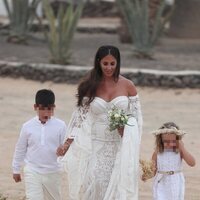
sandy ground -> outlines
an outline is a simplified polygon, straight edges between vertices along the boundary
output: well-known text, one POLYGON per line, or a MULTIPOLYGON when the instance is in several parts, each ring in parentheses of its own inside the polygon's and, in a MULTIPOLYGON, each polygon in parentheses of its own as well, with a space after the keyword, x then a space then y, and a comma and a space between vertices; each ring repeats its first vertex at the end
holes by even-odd
MULTIPOLYGON (((11 163, 14 149, 22 123, 34 116, 35 114, 33 110, 34 95, 37 90, 43 88, 50 88, 56 93, 56 116, 68 122, 75 103, 76 85, 56 84, 50 82, 42 83, 20 79, 0 78, 0 111, 1 115, 0 126, 0 156, 1 160, 0 169, 0 194, 3 194, 9 200, 22 200, 24 197, 24 182, 16 184, 12 179, 11 163)), ((183 164, 183 168, 186 179, 186 200, 200 200, 200 169, 199 165, 200 159, 200 155, 199 146, 200 136, 199 132, 200 128, 200 90, 194 89, 178 89, 174 90, 170 89, 164 89, 146 88, 138 87, 138 91, 140 95, 144 119, 144 132, 142 140, 141 153, 141 158, 150 159, 154 146, 154 139, 152 135, 148 134, 151 130, 157 129, 163 122, 170 121, 174 121, 181 127, 188 132, 184 139, 185 146, 196 158, 197 163, 195 167, 191 168, 183 164)), ((152 183, 151 180, 145 183, 140 181, 140 200, 151 200, 151 187, 152 183)), ((66 179, 63 176, 63 199, 67 199, 66 179)))

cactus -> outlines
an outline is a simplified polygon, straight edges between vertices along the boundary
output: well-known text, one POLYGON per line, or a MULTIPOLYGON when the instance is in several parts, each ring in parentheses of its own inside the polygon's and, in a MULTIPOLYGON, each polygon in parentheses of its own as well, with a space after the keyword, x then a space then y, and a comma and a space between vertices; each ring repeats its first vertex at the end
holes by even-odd
POLYGON ((20 43, 26 43, 26 37, 29 29, 33 21, 35 13, 36 8, 38 4, 41 0, 32 0, 32 2, 30 4, 28 0, 12 0, 10 4, 8 1, 9 0, 3 0, 4 2, 5 7, 7 11, 8 17, 10 22, 9 31, 9 35, 8 40, 9 42, 20 43))
POLYGON ((157 10, 155 20, 152 26, 152 30, 150 30, 149 7, 149 0, 117 0, 117 2, 126 21, 130 35, 134 44, 134 51, 138 57, 147 58, 151 59, 152 57, 152 50, 163 30, 164 26, 169 19, 169 18, 171 16, 172 10, 167 16, 163 17, 163 12, 167 5, 166 4, 166 0, 160 0, 160 3, 157 10))
POLYGON ((49 32, 45 31, 45 36, 48 42, 51 55, 52 56, 51 61, 52 63, 65 64, 69 64, 71 55, 70 50, 70 45, 76 30, 77 24, 82 12, 83 8, 83 3, 79 3, 75 8, 71 2, 65 10, 61 5, 59 8, 57 18, 54 14, 53 10, 48 1, 49 0, 43 0, 45 15, 49 24, 49 32))
POLYGON ((0 195, 0 200, 7 200, 7 197, 4 197, 1 193, 0 195))

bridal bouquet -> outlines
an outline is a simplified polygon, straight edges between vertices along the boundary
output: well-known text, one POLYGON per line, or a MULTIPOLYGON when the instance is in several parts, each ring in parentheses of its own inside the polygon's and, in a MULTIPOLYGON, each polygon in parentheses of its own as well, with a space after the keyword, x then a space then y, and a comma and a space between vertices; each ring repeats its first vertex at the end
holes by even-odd
POLYGON ((125 126, 123 125, 128 125, 127 123, 130 115, 128 115, 123 111, 125 110, 120 109, 115 106, 113 106, 112 105, 111 110, 108 111, 108 116, 109 126, 109 130, 112 131, 116 129, 125 126))

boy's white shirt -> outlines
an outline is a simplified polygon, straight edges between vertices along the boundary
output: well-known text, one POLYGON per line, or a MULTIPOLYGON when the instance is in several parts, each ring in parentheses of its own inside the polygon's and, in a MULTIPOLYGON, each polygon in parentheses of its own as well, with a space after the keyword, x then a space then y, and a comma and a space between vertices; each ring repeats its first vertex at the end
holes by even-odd
POLYGON ((64 137, 66 133, 66 126, 65 122, 57 118, 52 117, 44 124, 41 123, 38 117, 35 117, 23 124, 19 138, 15 148, 14 158, 12 164, 14 174, 19 174, 24 161, 28 167, 33 170, 39 173, 45 174, 46 173, 51 173, 56 172, 61 170, 60 164, 57 161, 56 149, 63 143, 64 137))

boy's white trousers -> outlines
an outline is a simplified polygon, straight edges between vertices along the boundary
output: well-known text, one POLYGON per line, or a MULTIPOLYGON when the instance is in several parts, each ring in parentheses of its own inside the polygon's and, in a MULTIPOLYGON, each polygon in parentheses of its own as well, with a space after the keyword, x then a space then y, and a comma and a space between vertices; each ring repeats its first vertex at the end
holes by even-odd
POLYGON ((30 167, 25 166, 24 169, 24 178, 25 182, 26 198, 28 200, 61 200, 61 172, 51 173, 45 174, 41 174, 34 171, 29 168, 30 167))

